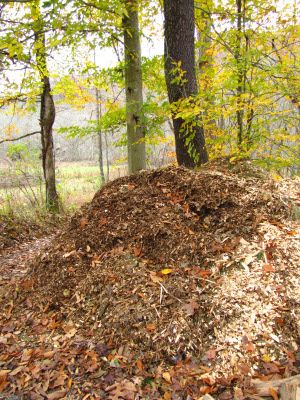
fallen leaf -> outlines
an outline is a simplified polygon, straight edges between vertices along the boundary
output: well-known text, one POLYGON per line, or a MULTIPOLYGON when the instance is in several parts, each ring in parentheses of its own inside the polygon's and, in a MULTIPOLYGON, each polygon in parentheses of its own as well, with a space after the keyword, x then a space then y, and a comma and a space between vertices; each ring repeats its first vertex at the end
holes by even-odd
POLYGON ((165 275, 172 273, 174 271, 171 269, 164 269, 160 272, 165 275))
POLYGON ((56 352, 56 350, 52 350, 52 351, 45 352, 43 355, 44 358, 51 358, 56 352))
POLYGON ((87 224, 88 223, 88 219, 86 217, 82 217, 80 221, 80 225, 81 229, 85 229, 84 228, 87 224))
POLYGON ((272 389, 274 388, 269 388, 269 391, 274 400, 278 400, 278 396, 276 390, 272 389))
POLYGON ((255 347, 253 343, 251 342, 249 342, 246 346, 247 353, 248 352, 253 352, 255 349, 255 347))
POLYGON ((134 253, 136 257, 140 257, 139 256, 141 253, 142 247, 139 247, 134 249, 134 253))
POLYGON ((150 279, 155 283, 163 282, 164 279, 155 272, 154 271, 150 271, 150 279))
POLYGON ((7 370, 9 369, 5 370, 0 370, 0 377, 6 376, 7 374, 11 372, 11 370, 7 370))
POLYGON ((263 264, 263 266, 262 266, 265 272, 273 272, 275 271, 272 265, 268 264, 263 264))
POLYGON ((164 395, 164 400, 171 400, 171 396, 169 392, 165 392, 164 395))
POLYGON ((271 360, 272 359, 268 356, 266 355, 262 357, 261 360, 266 362, 270 362, 271 360))
POLYGON ((164 371, 162 375, 163 377, 167 382, 171 384, 172 382, 171 378, 170 373, 166 371, 165 373, 164 371))
POLYGON ((194 315, 195 311, 195 310, 199 308, 199 306, 195 300, 193 299, 189 299, 188 302, 183 305, 182 308, 185 312, 187 316, 191 316, 194 315))
POLYGON ((69 389, 64 389, 66 390, 62 390, 51 393, 47 395, 47 398, 50 400, 57 400, 62 398, 67 394, 68 390, 69 389))
POLYGON ((30 299, 28 297, 26 300, 26 304, 28 308, 32 308, 32 303, 30 299))
POLYGON ((287 349, 285 350, 288 356, 291 360, 292 362, 296 362, 296 360, 295 355, 289 350, 287 349))
POLYGON ((242 363, 238 365, 238 367, 242 374, 247 375, 245 376, 250 375, 251 375, 251 371, 249 367, 249 366, 244 363, 242 363))
POLYGON ((140 371, 143 370, 144 367, 142 361, 141 360, 137 360, 136 365, 137 363, 137 366, 140 371))
POLYGON ((241 400, 245 399, 245 397, 241 388, 235 387, 234 390, 234 400, 241 400))
POLYGON ((100 219, 99 226, 100 227, 101 227, 106 224, 107 220, 107 218, 103 217, 100 219))
POLYGON ((146 330, 149 331, 155 330, 156 328, 156 326, 152 324, 150 324, 146 326, 146 330))
POLYGON ((212 349, 209 350, 205 352, 207 353, 205 353, 210 360, 215 358, 216 356, 216 351, 212 349))

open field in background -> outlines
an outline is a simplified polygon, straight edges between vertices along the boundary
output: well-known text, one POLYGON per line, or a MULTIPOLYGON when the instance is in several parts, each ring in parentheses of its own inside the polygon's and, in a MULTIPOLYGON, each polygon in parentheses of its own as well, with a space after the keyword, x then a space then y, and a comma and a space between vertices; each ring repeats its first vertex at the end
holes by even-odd
MULTIPOLYGON (((56 174, 58 190, 63 201, 68 206, 80 206, 84 203, 91 200, 96 192, 101 186, 101 182, 99 165, 91 162, 62 162, 57 164, 56 174)), ((127 167, 123 166, 118 166, 114 167, 110 167, 109 174, 110 181, 126 174, 127 172, 127 167)), ((104 167, 104 173, 106 178, 107 171, 106 167, 104 167)))
MULTIPOLYGON (((88 162, 65 162, 57 163, 56 170, 57 189, 63 203, 66 207, 79 207, 84 203, 91 200, 95 193, 101 186, 101 182, 99 166, 95 163, 87 161, 88 162)), ((14 184, 11 180, 7 182, 7 172, 8 165, 0 162, 0 208, 5 207, 5 201, 12 201, 16 206, 18 202, 23 205, 30 204, 34 197, 37 197, 40 201, 43 196, 44 186, 43 182, 37 183, 32 181, 29 185, 24 185, 24 179, 21 178, 20 183, 17 178, 14 184)), ((109 174, 109 179, 112 180, 118 177, 123 176, 127 173, 127 167, 123 166, 110 167, 109 174)), ((107 170, 104 166, 104 173, 106 178, 107 170)))
MULTIPOLYGON (((14 247, 20 243, 26 241, 49 234, 55 231, 61 224, 65 224, 66 219, 79 207, 92 199, 95 193, 101 186, 100 172, 99 167, 96 163, 86 162, 63 162, 57 164, 56 172, 57 184, 57 188, 63 207, 63 213, 59 215, 53 215, 48 213, 44 206, 45 191, 44 183, 40 178, 42 171, 36 171, 24 166, 24 171, 15 170, 7 164, 0 163, 0 251, 7 247, 14 247), (27 183, 24 175, 28 175, 29 179, 27 183)), ((109 175, 111 180, 127 174, 127 167, 120 166, 110 168, 109 175)), ((106 168, 104 171, 106 176, 106 168)))

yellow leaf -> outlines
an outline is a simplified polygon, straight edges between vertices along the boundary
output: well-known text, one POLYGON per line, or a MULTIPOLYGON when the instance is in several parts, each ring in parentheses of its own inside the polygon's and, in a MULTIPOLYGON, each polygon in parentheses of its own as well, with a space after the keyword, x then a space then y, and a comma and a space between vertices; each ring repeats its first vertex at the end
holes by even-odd
POLYGON ((278 396, 276 390, 272 389, 274 388, 269 388, 269 391, 274 400, 278 400, 278 396))
POLYGON ((72 384, 72 378, 70 378, 68 382, 68 388, 71 388, 72 384))
POLYGON ((270 357, 266 355, 267 356, 263 356, 262 359, 262 361, 269 362, 271 361, 271 358, 270 357))
POLYGON ((165 380, 169 383, 171 384, 172 382, 169 372, 164 372, 162 375, 165 380))
POLYGON ((171 400, 171 396, 169 392, 165 392, 164 395, 164 400, 171 400))
POLYGON ((165 275, 172 273, 174 271, 171 269, 165 269, 160 272, 165 275))

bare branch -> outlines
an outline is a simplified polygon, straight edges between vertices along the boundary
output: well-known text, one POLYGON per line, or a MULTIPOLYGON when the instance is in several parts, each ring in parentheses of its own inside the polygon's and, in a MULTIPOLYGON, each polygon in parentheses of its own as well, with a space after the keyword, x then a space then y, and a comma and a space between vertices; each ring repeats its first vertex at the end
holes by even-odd
POLYGON ((39 134, 42 132, 40 131, 34 131, 36 132, 29 133, 19 137, 10 139, 5 139, 0 141, 0 145, 1 144, 5 142, 10 142, 19 140, 24 138, 27 137, 37 134, 39 134))

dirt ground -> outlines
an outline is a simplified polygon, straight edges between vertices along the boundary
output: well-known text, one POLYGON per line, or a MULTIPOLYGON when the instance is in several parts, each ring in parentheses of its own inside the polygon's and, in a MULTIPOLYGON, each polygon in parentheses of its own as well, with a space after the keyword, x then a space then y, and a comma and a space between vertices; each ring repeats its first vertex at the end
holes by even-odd
POLYGON ((1 324, 0 391, 27 399, 196 399, 210 395, 219 400, 257 398, 267 395, 277 399, 280 393, 278 382, 298 376, 300 372, 300 297, 299 276, 300 244, 299 213, 300 199, 299 178, 277 181, 249 162, 231 162, 224 160, 213 163, 197 172, 173 166, 120 178, 106 184, 95 195, 92 201, 81 208, 63 230, 27 264, 28 268, 20 277, 11 267, 0 280, 1 324), (257 382, 264 383, 263 389, 257 386, 257 382))

